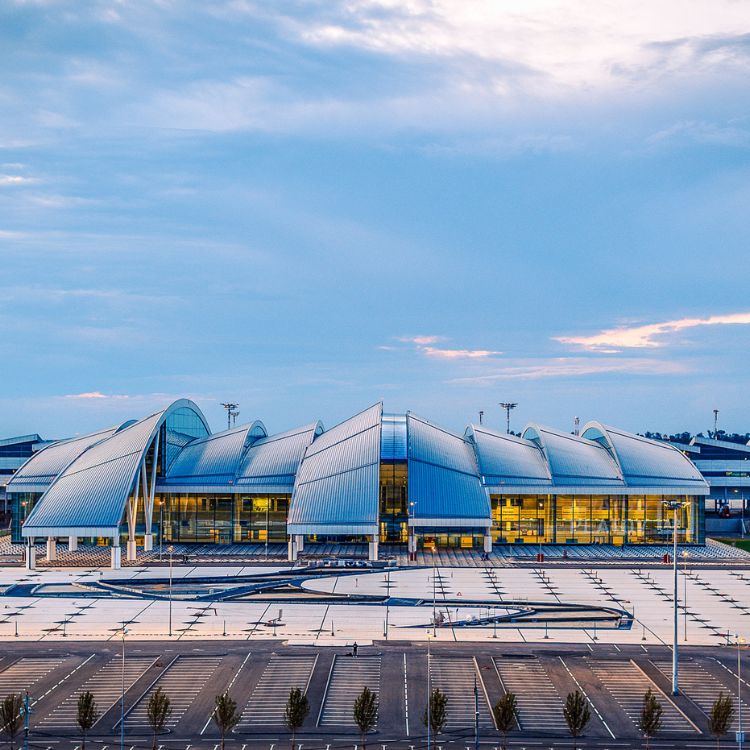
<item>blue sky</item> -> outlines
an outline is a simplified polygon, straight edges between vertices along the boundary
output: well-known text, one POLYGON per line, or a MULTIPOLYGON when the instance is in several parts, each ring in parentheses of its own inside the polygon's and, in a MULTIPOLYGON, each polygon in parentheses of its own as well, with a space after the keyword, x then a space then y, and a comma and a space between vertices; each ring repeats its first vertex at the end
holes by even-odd
POLYGON ((518 401, 514 427, 532 420, 570 429, 574 415, 637 430, 706 430, 717 407, 725 430, 748 431, 750 170, 750 14, 746 3, 733 0, 592 1, 588 0, 410 0, 69 2, 9 0, 0 7, 0 312, 3 346, 0 432, 65 436, 147 413, 181 395, 196 399, 216 429, 223 424, 221 401, 239 401, 242 421, 261 417, 273 431, 321 417, 328 426, 382 398, 388 411, 411 410, 458 430, 484 409, 489 424, 503 424, 497 401, 518 401))

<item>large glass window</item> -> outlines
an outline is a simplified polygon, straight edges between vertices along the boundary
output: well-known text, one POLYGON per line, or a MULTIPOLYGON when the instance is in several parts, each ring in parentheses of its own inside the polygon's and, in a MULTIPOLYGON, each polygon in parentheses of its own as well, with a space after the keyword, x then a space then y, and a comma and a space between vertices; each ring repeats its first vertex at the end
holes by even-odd
POLYGON ((382 461, 380 465, 380 542, 397 542, 406 543, 408 536, 407 461, 382 461))
POLYGON ((244 495, 235 497, 236 510, 235 514, 236 522, 234 532, 234 540, 238 542, 286 542, 287 528, 287 520, 290 496, 286 495, 271 496, 257 495, 244 495))
POLYGON ((547 496, 534 495, 522 496, 493 496, 491 497, 492 509, 492 534, 494 542, 503 543, 535 543, 552 541, 552 500, 547 496))

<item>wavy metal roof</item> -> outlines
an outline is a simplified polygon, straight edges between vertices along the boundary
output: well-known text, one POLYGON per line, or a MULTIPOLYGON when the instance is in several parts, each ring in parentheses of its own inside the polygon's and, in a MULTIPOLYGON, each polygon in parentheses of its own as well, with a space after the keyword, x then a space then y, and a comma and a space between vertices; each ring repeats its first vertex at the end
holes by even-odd
POLYGON ((68 465, 94 444, 109 437, 125 427, 131 425, 134 421, 129 421, 117 426, 108 428, 82 436, 53 443, 47 446, 30 457, 15 473, 7 485, 7 492, 11 493, 32 492, 43 492, 51 485, 54 480, 68 465))
POLYGON ((379 474, 381 436, 382 404, 379 403, 325 432, 307 447, 298 472, 290 506, 288 529, 289 534, 378 534, 379 474))
POLYGON ((489 498, 480 481, 473 446, 465 439, 412 414, 407 414, 408 456, 408 496, 410 505, 414 503, 409 521, 411 526, 439 526, 444 525, 474 527, 479 526, 486 527, 490 522, 490 505, 489 498))
POLYGON ((597 443, 572 434, 557 431, 549 427, 533 424, 526 427, 523 433, 524 438, 537 443, 543 450, 548 462, 553 483, 557 487, 582 488, 609 488, 624 487, 625 483, 616 461, 606 448, 597 443))
POLYGON ((177 455, 168 470, 166 479, 159 482, 160 486, 185 483, 227 485, 233 483, 246 449, 256 441, 267 436, 267 432, 262 422, 256 421, 251 424, 244 425, 188 442, 177 455))
POLYGON ((609 450, 617 462, 627 485, 643 487, 702 489, 708 486, 697 468, 681 451, 668 443, 655 441, 595 422, 588 422, 582 432, 582 436, 601 445, 609 450))
POLYGON ((511 491, 511 488, 548 487, 552 485, 551 473, 544 453, 538 443, 511 435, 494 431, 480 425, 470 425, 466 431, 466 437, 474 444, 480 473, 484 484, 499 492, 511 491))
POLYGON ((161 426, 173 413, 179 426, 184 429, 193 429, 180 423, 186 409, 191 411, 207 435, 208 429, 205 419, 196 405, 187 400, 179 400, 163 410, 157 412, 93 444, 85 450, 60 473, 32 510, 21 531, 25 537, 69 534, 111 536, 117 535, 127 499, 133 487, 137 469, 161 426))
POLYGON ((235 485, 249 492, 292 493, 295 478, 305 451, 315 438, 323 433, 323 424, 319 422, 266 437, 254 442, 244 455, 236 476, 235 485))

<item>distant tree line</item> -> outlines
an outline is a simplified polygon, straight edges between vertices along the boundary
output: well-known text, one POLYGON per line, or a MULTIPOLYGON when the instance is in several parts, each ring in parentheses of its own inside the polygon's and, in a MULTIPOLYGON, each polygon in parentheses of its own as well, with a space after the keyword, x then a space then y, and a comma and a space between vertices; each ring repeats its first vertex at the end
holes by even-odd
POLYGON ((689 432, 684 432, 672 434, 663 433, 656 431, 648 431, 638 434, 650 439, 667 441, 682 444, 689 444, 693 437, 713 439, 718 439, 723 441, 745 445, 750 439, 750 433, 728 433, 723 430, 715 431, 700 432, 694 435, 689 432))

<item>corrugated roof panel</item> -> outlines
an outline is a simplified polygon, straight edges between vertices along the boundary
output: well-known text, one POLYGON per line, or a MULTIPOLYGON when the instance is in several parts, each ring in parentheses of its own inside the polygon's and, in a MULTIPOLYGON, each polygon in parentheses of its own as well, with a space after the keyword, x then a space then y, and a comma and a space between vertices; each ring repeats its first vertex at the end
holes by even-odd
POLYGON ((705 486, 705 481, 697 468, 685 455, 676 448, 667 443, 655 441, 594 422, 586 425, 583 432, 583 436, 607 447, 613 451, 621 468, 626 484, 630 486, 655 487, 663 486, 674 487, 684 484, 688 488, 693 486, 701 488, 705 486))
MULTIPOLYGON (((189 442, 180 452, 169 467, 165 483, 179 482, 185 479, 199 479, 203 482, 209 482, 212 478, 218 483, 231 483, 238 471, 245 447, 252 438, 251 433, 259 434, 258 426, 262 427, 261 423, 255 422, 189 442)), ((265 435, 264 427, 261 433, 265 435)))
POLYGON ((200 423, 205 425, 204 418, 192 403, 181 399, 166 409, 155 413, 91 446, 69 465, 54 481, 37 503, 24 524, 22 532, 24 536, 35 536, 38 529, 61 528, 117 528, 122 518, 127 498, 131 491, 138 466, 161 424, 168 419, 173 411, 192 410, 200 423))
POLYGON ((314 526, 334 524, 342 528, 365 524, 369 530, 362 533, 377 533, 382 404, 376 405, 325 432, 307 448, 296 478, 289 516, 290 534, 317 533, 309 530, 314 526))
POLYGON ((536 443, 511 435, 495 432, 483 426, 471 425, 467 430, 466 435, 474 444, 480 473, 485 485, 550 486, 552 482, 544 453, 536 443))
POLYGON ((407 419, 408 443, 408 496, 410 504, 415 503, 411 514, 417 518, 443 519, 447 522, 454 518, 483 519, 490 524, 490 506, 489 499, 480 481, 473 449, 468 441, 409 413, 407 419))
POLYGON ((66 467, 92 445, 114 434, 119 427, 116 426, 78 437, 53 443, 36 453, 20 467, 8 484, 8 492, 43 492, 66 467))
POLYGON ((316 434, 322 433, 322 424, 319 422, 257 440, 248 450, 242 461, 236 477, 236 484, 248 488, 256 487, 263 488, 270 485, 289 485, 290 493, 305 450, 312 442, 316 434))
POLYGON ((538 440, 546 455, 552 476, 553 484, 567 487, 606 486, 616 487, 625 485, 616 462, 607 450, 599 444, 581 437, 537 425, 531 425, 524 430, 523 438, 534 441, 538 440))

